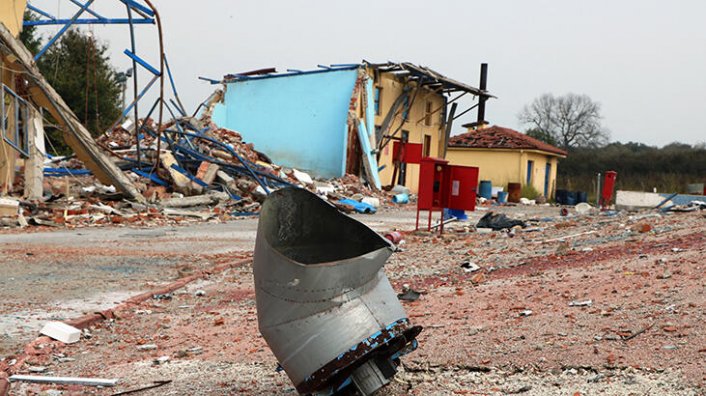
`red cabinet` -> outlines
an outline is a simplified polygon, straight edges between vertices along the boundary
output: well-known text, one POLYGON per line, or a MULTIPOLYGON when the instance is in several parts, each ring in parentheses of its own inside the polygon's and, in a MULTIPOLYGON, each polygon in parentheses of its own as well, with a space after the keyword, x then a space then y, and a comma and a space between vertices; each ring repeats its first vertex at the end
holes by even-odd
POLYGON ((394 141, 393 144, 393 161, 410 164, 419 164, 421 160, 422 156, 423 145, 418 143, 410 143, 406 142, 394 141))
POLYGON ((430 157, 423 157, 420 162, 419 184, 418 191, 418 210, 425 210, 440 209, 444 208, 445 198, 444 180, 447 173, 448 161, 442 159, 430 157))
MULTIPOLYGON (((427 230, 431 228, 431 219, 433 211, 443 212, 444 208, 462 210, 475 210, 478 176, 478 167, 473 167, 449 165, 447 160, 430 157, 423 157, 420 162, 420 168, 417 207, 417 229, 419 221, 419 211, 429 211, 427 230)), ((439 230, 444 230, 442 224, 439 230)))
POLYGON ((447 167, 447 176, 444 178, 447 184, 446 189, 447 193, 445 207, 450 209, 474 211, 475 210, 479 170, 477 167, 473 167, 452 165, 447 167))
POLYGON ((613 171, 606 171, 605 174, 604 183, 601 196, 601 208, 606 209, 610 206, 613 194, 615 183, 617 176, 617 172, 613 171))

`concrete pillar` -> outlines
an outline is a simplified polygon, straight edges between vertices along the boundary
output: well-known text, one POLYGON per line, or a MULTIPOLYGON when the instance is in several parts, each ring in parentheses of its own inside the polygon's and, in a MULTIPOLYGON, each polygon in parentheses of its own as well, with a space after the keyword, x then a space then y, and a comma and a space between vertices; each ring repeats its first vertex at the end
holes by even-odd
POLYGON ((29 151, 29 157, 25 162, 25 177, 24 196, 30 200, 40 199, 43 195, 43 171, 45 155, 45 139, 42 114, 33 108, 30 108, 28 131, 29 151))

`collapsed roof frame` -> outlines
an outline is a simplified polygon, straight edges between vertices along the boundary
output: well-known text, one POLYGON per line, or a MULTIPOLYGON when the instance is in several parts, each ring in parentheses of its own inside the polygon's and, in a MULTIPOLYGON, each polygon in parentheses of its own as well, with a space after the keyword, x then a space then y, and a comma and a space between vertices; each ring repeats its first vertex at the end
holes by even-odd
MULTIPOLYGON (((36 20, 25 20, 23 26, 43 26, 62 25, 62 27, 44 46, 34 57, 35 62, 71 27, 75 25, 128 25, 129 29, 131 48, 122 52, 132 60, 133 100, 123 110, 120 116, 112 125, 109 131, 116 127, 132 112, 136 126, 140 120, 139 111, 139 104, 159 79, 159 95, 147 114, 143 119, 149 119, 159 105, 158 125, 157 129, 161 135, 165 107, 174 118, 176 113, 186 117, 186 111, 179 97, 164 49, 161 19, 157 10, 149 0, 115 0, 124 4, 126 9, 126 18, 110 18, 103 15, 91 8, 95 0, 62 0, 79 8, 70 19, 60 19, 45 11, 29 3, 27 8, 41 16, 36 20), (134 25, 156 24, 158 29, 159 43, 159 66, 155 67, 137 54, 136 39, 134 25), (138 80, 138 65, 152 76, 147 83, 140 89, 138 80), (165 99, 165 71, 168 78, 173 96, 167 103, 165 99), (92 16, 87 18, 80 18, 84 13, 92 16)), ((143 126, 139 125, 140 130, 136 132, 137 164, 141 167, 141 150, 139 136, 143 126)), ((161 152, 161 137, 157 142, 157 151, 161 152)))

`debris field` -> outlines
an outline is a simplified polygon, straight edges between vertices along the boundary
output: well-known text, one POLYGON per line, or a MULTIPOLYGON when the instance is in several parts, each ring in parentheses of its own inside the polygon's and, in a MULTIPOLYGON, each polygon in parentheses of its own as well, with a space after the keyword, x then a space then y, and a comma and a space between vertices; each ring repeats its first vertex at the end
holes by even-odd
MULTIPOLYGON (((411 321, 423 326, 418 350, 403 359, 401 370, 381 395, 500 395, 511 394, 536 395, 702 395, 706 381, 706 317, 703 308, 706 287, 703 272, 706 261, 706 219, 702 212, 662 213, 657 211, 596 213, 559 216, 558 206, 487 206, 472 215, 470 221, 446 224, 444 235, 413 230, 414 211, 383 207, 377 215, 364 218, 377 232, 402 231, 403 242, 384 268, 396 291, 414 290, 420 298, 403 302, 411 321), (497 231, 473 227, 489 209, 526 222, 527 226, 497 231)), ((89 322, 78 343, 63 344, 43 336, 0 357, 0 372, 119 379, 116 388, 100 388, 71 385, 13 383, 12 394, 108 394, 153 386, 139 395, 297 394, 285 373, 276 371, 277 362, 258 332, 252 269, 248 256, 250 249, 245 243, 240 253, 218 256, 219 271, 209 271, 180 288, 119 305, 102 319, 89 322)), ((237 227, 241 220, 225 223, 237 227)), ((3 309, 19 309, 2 303, 3 309)))

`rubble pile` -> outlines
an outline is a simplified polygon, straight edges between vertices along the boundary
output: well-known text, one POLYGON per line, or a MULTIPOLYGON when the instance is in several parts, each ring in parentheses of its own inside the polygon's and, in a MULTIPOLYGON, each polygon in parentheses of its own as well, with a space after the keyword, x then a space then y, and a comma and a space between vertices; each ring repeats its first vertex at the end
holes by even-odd
POLYGON ((14 199, 0 211, 0 225, 7 227, 23 227, 28 225, 51 226, 98 226, 106 224, 163 225, 191 221, 205 221, 213 218, 223 221, 236 217, 259 214, 260 205, 271 191, 287 186, 295 186, 308 189, 327 199, 341 210, 347 212, 374 213, 379 206, 389 200, 386 192, 377 192, 364 185, 358 177, 351 175, 329 180, 314 179, 307 173, 275 164, 266 154, 257 151, 252 143, 246 143, 238 132, 218 127, 213 123, 188 117, 171 120, 162 127, 160 143, 157 139, 156 124, 150 117, 139 122, 140 133, 136 136, 136 128, 129 121, 96 138, 97 144, 110 153, 118 166, 147 200, 143 203, 127 200, 112 186, 102 185, 76 156, 51 157, 45 161, 44 197, 38 203, 14 199))

